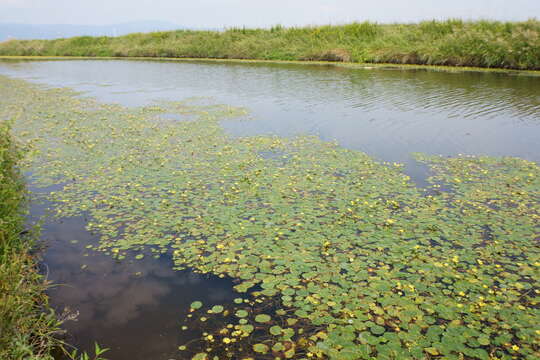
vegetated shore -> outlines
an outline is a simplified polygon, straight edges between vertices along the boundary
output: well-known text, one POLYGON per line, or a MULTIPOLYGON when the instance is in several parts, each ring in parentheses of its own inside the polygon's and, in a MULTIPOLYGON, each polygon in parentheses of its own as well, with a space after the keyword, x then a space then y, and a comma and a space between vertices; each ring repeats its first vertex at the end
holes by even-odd
POLYGON ((59 326, 59 322, 53 312, 48 311, 47 297, 44 292, 47 286, 42 276, 37 270, 36 259, 31 254, 34 236, 24 231, 25 220, 24 215, 26 194, 24 182, 16 165, 22 157, 22 151, 11 136, 9 124, 5 122, 0 122, 0 359, 52 359, 51 353, 59 344, 55 336, 59 326))
POLYGON ((137 33, 119 37, 91 37, 87 36, 52 40, 12 40, 0 43, 0 56, 59 56, 92 57, 139 57, 237 59, 299 61, 330 61, 334 62, 406 64, 491 68, 526 70, 540 70, 540 21, 533 19, 523 22, 471 21, 452 20, 442 21, 427 21, 414 24, 378 24, 366 22, 332 26, 290 27, 275 26, 269 29, 256 29, 234 28, 223 31, 198 31, 184 30, 148 33, 137 33))
POLYGON ((351 69, 362 69, 369 70, 373 69, 398 70, 439 71, 453 73, 463 72, 502 73, 510 75, 540 76, 540 70, 525 70, 498 68, 488 68, 464 66, 423 65, 413 64, 371 63, 333 62, 323 61, 273 60, 243 59, 194 58, 148 57, 106 57, 84 56, 0 56, 0 61, 49 61, 100 60, 144 61, 171 62, 206 63, 269 65, 285 65, 316 66, 335 67, 351 69))

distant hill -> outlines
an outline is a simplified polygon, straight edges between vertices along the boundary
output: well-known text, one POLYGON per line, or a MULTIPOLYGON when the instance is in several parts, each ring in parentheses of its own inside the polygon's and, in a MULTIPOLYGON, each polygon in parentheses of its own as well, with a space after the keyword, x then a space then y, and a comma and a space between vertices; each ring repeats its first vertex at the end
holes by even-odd
POLYGON ((172 23, 157 21, 138 21, 128 23, 105 25, 94 25, 44 24, 43 25, 33 24, 0 23, 0 41, 11 39, 52 39, 86 35, 91 36, 119 36, 136 32, 146 32, 172 30, 181 29, 182 27, 176 24, 172 23))

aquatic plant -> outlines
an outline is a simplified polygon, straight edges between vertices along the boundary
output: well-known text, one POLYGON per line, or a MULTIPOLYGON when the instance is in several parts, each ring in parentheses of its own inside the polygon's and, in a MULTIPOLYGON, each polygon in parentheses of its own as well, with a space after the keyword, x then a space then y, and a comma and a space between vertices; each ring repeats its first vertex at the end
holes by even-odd
POLYGON ((32 172, 32 180, 42 186, 64 183, 63 191, 49 194, 59 217, 89 214, 88 230, 101 234, 100 244, 94 248, 118 259, 136 258, 149 249, 156 254, 170 253, 178 269, 189 268, 234 279, 241 297, 232 303, 209 306, 194 301, 184 327, 220 325, 215 332, 204 334, 196 348, 186 344, 179 349, 195 359, 229 358, 289 358, 326 357, 334 359, 417 358, 535 359, 539 356, 540 320, 537 301, 540 260, 538 242, 539 226, 540 166, 522 159, 462 156, 450 158, 417 155, 417 159, 431 166, 434 176, 429 190, 416 188, 398 164, 379 163, 364 153, 348 150, 313 137, 282 138, 267 136, 231 138, 220 128, 220 119, 243 117, 245 110, 222 105, 199 105, 188 102, 173 102, 133 109, 98 103, 63 89, 45 89, 0 76, 0 118, 22 110, 13 130, 33 151, 27 165, 32 172), (174 121, 159 114, 180 113, 186 121, 174 121))

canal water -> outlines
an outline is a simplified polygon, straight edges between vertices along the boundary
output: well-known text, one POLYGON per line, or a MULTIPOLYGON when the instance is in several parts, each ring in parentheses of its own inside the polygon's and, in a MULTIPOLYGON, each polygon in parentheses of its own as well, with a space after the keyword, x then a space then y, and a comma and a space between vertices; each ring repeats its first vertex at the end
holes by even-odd
MULTIPOLYGON (((0 62, 0 74, 54 87, 68 87, 107 103, 118 103, 128 106, 142 106, 165 100, 182 100, 188 98, 202 98, 206 101, 244 107, 249 111, 249 121, 223 121, 222 125, 231 136, 273 134, 284 137, 307 134, 318 136, 327 141, 335 141, 344 147, 365 152, 379 160, 405 164, 405 170, 418 185, 425 185, 427 170, 413 160, 410 153, 419 152, 449 156, 461 154, 513 156, 540 162, 540 77, 480 72, 459 72, 453 73, 421 70, 357 69, 315 65, 262 64, 114 60, 47 61, 0 62)), ((87 246, 98 243, 99 238, 85 230, 86 218, 45 220, 42 233, 47 247, 43 256, 43 271, 55 285, 49 292, 52 304, 67 320, 65 326, 69 333, 68 341, 84 349, 91 349, 94 340, 111 349, 106 355, 112 359, 182 359, 177 347, 200 335, 197 331, 180 331, 180 324, 193 300, 204 300, 206 305, 229 303, 235 297, 230 280, 172 269, 172 262, 165 254, 158 259, 148 255, 135 263, 128 261, 119 262, 106 255, 88 250, 87 246)), ((31 210, 32 220, 46 214, 47 203, 34 201, 31 210)), ((29 184, 36 197, 53 189, 38 189, 29 184)))

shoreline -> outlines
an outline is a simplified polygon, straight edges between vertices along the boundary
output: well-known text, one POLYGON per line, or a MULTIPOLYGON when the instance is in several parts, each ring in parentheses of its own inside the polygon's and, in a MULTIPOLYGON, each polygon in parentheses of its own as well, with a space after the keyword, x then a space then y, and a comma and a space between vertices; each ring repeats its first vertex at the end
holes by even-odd
POLYGON ((35 359, 49 359, 54 350, 62 348, 62 341, 56 338, 61 323, 48 305, 48 297, 45 292, 49 285, 46 278, 38 271, 39 255, 33 254, 36 247, 37 236, 34 230, 25 228, 25 215, 28 200, 26 184, 18 168, 25 152, 11 134, 10 123, 1 121, 0 126, 0 315, 0 359, 11 359, 30 358, 35 359))
POLYGON ((165 57, 136 57, 124 56, 112 57, 106 56, 102 57, 98 56, 21 56, 1 55, 0 61, 59 61, 92 60, 118 60, 141 61, 184 62, 213 63, 239 64, 286 65, 321 66, 365 70, 412 70, 435 71, 453 73, 469 72, 488 73, 498 73, 511 75, 528 76, 540 76, 540 70, 524 70, 500 68, 470 67, 472 66, 451 66, 433 65, 411 64, 379 63, 368 63, 346 62, 324 61, 292 60, 273 60, 251 59, 225 59, 221 58, 165 57))

